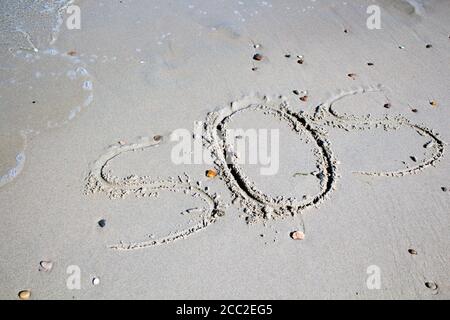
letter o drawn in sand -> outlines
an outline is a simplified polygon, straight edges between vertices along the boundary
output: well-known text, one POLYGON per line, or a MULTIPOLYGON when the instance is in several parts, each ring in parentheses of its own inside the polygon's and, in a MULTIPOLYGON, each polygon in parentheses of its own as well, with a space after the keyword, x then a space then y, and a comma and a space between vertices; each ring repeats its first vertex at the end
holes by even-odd
POLYGON ((272 101, 266 98, 247 98, 233 104, 229 107, 208 114, 206 122, 206 132, 204 136, 204 143, 213 156, 219 173, 232 193, 234 198, 233 202, 238 201, 244 209, 249 223, 255 222, 262 219, 267 220, 291 216, 301 213, 304 209, 318 205, 327 198, 330 192, 334 190, 337 177, 336 162, 328 142, 318 129, 314 128, 302 115, 293 112, 287 107, 287 103, 281 99, 272 101), (316 143, 313 152, 320 172, 316 175, 320 178, 320 192, 307 200, 280 196, 274 198, 260 191, 244 172, 237 162, 231 146, 227 142, 227 126, 234 116, 244 112, 254 112, 261 111, 266 115, 273 117, 289 126, 293 132, 297 134, 307 141, 316 143))

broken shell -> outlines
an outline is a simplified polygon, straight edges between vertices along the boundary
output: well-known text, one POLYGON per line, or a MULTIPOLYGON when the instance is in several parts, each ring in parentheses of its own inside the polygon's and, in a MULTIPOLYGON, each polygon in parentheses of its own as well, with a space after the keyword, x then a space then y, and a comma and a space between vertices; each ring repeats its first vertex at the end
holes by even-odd
POLYGON ((51 271, 51 270, 53 266, 53 262, 51 261, 41 261, 39 265, 40 265, 39 270, 40 271, 47 272, 51 271))
POLYGON ((425 285, 428 288, 432 290, 436 290, 438 289, 438 285, 435 282, 431 281, 430 282, 426 282, 425 285))
POLYGON ((217 172, 214 170, 211 169, 206 171, 206 176, 209 178, 213 178, 217 176, 217 172))
POLYGON ((304 240, 305 236, 305 234, 301 231, 295 231, 290 234, 290 235, 293 240, 304 240))
POLYGON ((102 228, 104 228, 106 225, 106 220, 104 219, 102 219, 98 221, 98 225, 102 228))
POLYGON ((263 56, 261 54, 257 53, 253 56, 253 59, 257 61, 261 61, 263 58, 263 56))
POLYGON ((92 280, 92 284, 95 285, 101 284, 100 283, 100 279, 96 277, 95 276, 92 280))
POLYGON ((299 99, 304 102, 306 102, 308 98, 308 96, 306 95, 299 98, 299 99))
POLYGON ((29 290, 23 290, 18 293, 18 297, 22 300, 28 300, 31 296, 31 291, 29 290))
POLYGON ((408 249, 408 252, 412 255, 417 255, 417 251, 413 249, 408 249))

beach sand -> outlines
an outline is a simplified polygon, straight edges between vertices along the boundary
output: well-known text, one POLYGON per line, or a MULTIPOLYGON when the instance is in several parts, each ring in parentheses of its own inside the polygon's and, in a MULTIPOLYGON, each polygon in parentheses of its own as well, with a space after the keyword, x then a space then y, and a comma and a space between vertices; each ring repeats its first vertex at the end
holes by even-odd
POLYGON ((30 290, 33 299, 450 299, 450 163, 446 153, 450 136, 450 2, 442 0, 418 1, 326 1, 322 0, 162 1, 37 1, 29 8, 24 1, 1 1, 0 90, 0 299, 17 299, 20 290, 30 290), (231 142, 217 134, 217 122, 223 119, 233 129, 275 129, 279 134, 279 166, 275 175, 261 175, 262 164, 223 164, 224 146, 231 142), (174 163, 174 132, 192 132, 213 162, 174 163), (81 29, 67 28, 68 8, 73 5, 80 7, 81 29), (368 6, 380 8, 381 29, 368 29, 368 6), (292 240, 291 232, 303 231, 305 240, 292 240), (53 262, 50 271, 39 265, 42 261, 53 262), (205 171, 212 170, 219 175, 207 177, 205 171))

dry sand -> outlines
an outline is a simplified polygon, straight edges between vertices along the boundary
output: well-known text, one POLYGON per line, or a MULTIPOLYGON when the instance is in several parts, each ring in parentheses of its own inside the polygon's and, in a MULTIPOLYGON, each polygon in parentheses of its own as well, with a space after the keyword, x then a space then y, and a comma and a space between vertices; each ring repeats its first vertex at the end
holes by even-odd
POLYGON ((443 0, 417 1, 327 1, 323 0, 237 1, 84 1, 37 1, 30 7, 26 1, 7 0, 0 3, 0 204, 0 299, 17 299, 20 290, 31 290, 31 299, 171 299, 175 298, 196 299, 446 299, 450 298, 450 190, 450 162, 445 154, 450 136, 450 2, 443 0), (230 129, 279 129, 279 172, 272 176, 260 175, 260 165, 224 165, 223 149, 233 143, 214 129, 222 119, 230 129), (176 165, 171 159, 171 133, 181 127, 194 133, 216 163, 176 165), (73 3, 81 8, 81 30, 66 29, 66 8, 73 3), (370 30, 366 24, 369 4, 381 7, 381 29, 370 30), (67 285, 74 271, 80 270, 80 289, 70 289, 67 285), (380 289, 368 288, 373 270, 380 272, 380 289), (294 242, 290 234, 299 229, 306 239, 294 242), (207 128, 200 136, 193 131, 200 120, 207 128), (207 169, 218 170, 218 176, 211 178, 204 176, 207 169), (52 261, 51 271, 39 265, 41 261, 52 261), (104 218, 104 228, 97 223, 104 218))

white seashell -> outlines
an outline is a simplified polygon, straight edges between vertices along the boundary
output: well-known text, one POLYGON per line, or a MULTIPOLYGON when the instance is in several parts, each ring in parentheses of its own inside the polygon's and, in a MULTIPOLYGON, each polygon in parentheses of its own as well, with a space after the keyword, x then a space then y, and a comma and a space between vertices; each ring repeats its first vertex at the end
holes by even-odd
POLYGON ((53 262, 51 261, 41 261, 40 264, 39 271, 47 272, 51 271, 51 270, 53 267, 53 262))
POLYGON ((95 276, 92 280, 92 284, 95 285, 99 285, 100 283, 100 279, 96 277, 95 276))

